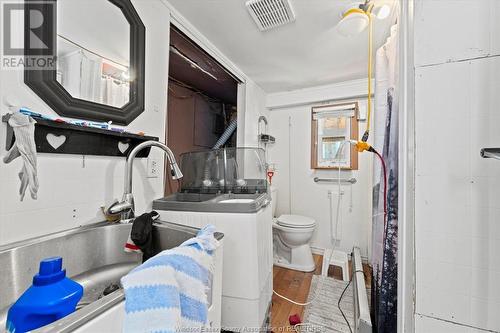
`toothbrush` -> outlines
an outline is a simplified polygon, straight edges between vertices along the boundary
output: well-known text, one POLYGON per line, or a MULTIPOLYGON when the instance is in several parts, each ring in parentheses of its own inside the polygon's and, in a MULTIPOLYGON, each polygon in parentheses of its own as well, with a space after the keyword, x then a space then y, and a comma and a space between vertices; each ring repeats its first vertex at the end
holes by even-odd
POLYGON ((34 112, 28 108, 24 107, 21 107, 17 110, 21 113, 25 115, 29 116, 33 118, 38 118, 52 121, 56 121, 57 118, 50 116, 45 115, 35 112, 34 112))
POLYGON ((111 121, 106 123, 102 122, 88 122, 86 123, 88 127, 104 129, 110 129, 111 123, 112 123, 111 121))

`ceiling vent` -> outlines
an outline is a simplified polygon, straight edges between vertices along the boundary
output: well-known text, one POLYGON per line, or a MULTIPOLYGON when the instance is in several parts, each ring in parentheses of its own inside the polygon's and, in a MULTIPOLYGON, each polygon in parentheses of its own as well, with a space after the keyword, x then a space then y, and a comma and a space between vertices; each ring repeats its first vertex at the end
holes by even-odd
POLYGON ((289 0, 250 0, 246 2, 247 9, 249 10, 250 14, 262 32, 264 31, 293 22, 295 19, 295 15, 293 9, 289 0))

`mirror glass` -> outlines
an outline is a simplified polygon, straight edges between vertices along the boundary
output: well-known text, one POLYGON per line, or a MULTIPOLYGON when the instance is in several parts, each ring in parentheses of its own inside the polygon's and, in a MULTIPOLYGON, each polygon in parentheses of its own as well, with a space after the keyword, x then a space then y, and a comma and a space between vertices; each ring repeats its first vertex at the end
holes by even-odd
POLYGON ((120 8, 107 0, 78 1, 70 0, 57 0, 57 64, 56 79, 72 97, 92 102, 120 108, 127 104, 130 98, 130 82, 131 78, 130 65, 130 25, 120 8))

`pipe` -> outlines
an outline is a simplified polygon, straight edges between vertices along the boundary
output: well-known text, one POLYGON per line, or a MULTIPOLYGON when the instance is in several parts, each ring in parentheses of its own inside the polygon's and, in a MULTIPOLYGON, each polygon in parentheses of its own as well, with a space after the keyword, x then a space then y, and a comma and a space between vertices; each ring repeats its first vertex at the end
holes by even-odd
POLYGON ((265 121, 264 122, 267 127, 268 123, 267 118, 264 116, 260 116, 258 120, 259 125, 261 121, 265 121))
POLYGON ((237 119, 234 119, 229 125, 226 129, 224 133, 222 135, 218 140, 212 149, 218 149, 224 145, 229 139, 237 127, 237 119))
MULTIPOLYGON (((232 120, 224 132, 213 147, 212 150, 215 150, 221 148, 229 139, 236 129, 237 127, 237 119, 232 120)), ((213 185, 213 181, 210 178, 209 162, 210 162, 215 158, 211 155, 206 162, 204 173, 204 177, 203 184, 205 187, 209 187, 213 185)), ((217 163, 218 163, 218 159, 216 158, 217 163)), ((217 171, 219 170, 217 167, 217 171)))
POLYGON ((268 134, 268 121, 266 117, 262 115, 261 115, 258 120, 258 130, 259 144, 260 146, 260 137, 262 133, 260 129, 260 123, 263 122, 264 122, 265 126, 265 134, 268 134))

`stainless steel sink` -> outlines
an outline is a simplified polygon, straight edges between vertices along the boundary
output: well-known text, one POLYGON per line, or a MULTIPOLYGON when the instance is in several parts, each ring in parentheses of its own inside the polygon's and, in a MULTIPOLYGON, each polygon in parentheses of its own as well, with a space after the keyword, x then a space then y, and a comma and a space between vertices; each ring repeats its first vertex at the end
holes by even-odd
MULTIPOLYGON (((131 229, 132 224, 112 224, 103 222, 74 229, 16 243, 0 247, 0 265, 1 269, 0 280, 0 332, 4 328, 8 309, 31 284, 33 275, 37 273, 40 259, 60 255, 63 259, 63 265, 67 271, 67 275, 84 286, 84 295, 78 306, 78 310, 68 320, 62 319, 64 326, 59 325, 57 331, 64 331, 76 328, 90 318, 107 309, 123 299, 123 292, 120 288, 120 278, 142 262, 142 255, 135 253, 125 253, 123 248, 131 229)), ((156 252, 175 247, 195 235, 198 229, 160 221, 154 224, 153 238, 156 252)), ((217 234, 217 238, 222 238, 223 234, 217 234)))

